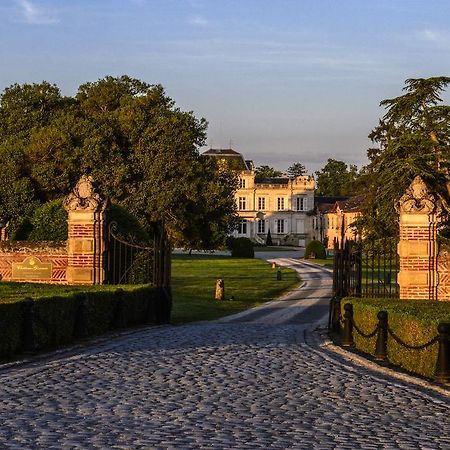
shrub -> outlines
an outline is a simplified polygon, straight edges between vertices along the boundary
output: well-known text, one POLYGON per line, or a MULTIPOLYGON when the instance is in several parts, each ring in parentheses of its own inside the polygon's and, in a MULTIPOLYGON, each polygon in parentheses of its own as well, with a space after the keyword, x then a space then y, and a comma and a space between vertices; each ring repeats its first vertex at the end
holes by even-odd
POLYGON ((231 251, 233 257, 237 257, 254 258, 254 248, 253 243, 250 239, 243 237, 239 238, 235 238, 232 243, 232 247, 231 251))
POLYGON ((303 256, 307 259, 312 258, 322 259, 326 259, 326 252, 325 247, 320 241, 314 240, 308 243, 305 250, 305 255, 303 256))
MULTIPOLYGON (((410 345, 421 345, 431 340, 437 333, 437 326, 441 321, 450 322, 450 302, 436 302, 417 300, 407 300, 346 298, 341 301, 342 312, 345 303, 352 303, 355 323, 366 335, 374 330, 378 322, 377 313, 382 310, 387 311, 389 327, 405 342, 410 345)), ((437 344, 422 350, 409 350, 399 344, 389 335, 388 340, 388 355, 389 361, 403 368, 408 371, 432 378, 435 369, 437 357, 437 344)), ((355 330, 353 334, 356 348, 366 353, 374 355, 375 350, 376 336, 368 339, 361 337, 355 330)))
MULTIPOLYGON (((120 322, 128 326, 146 323, 159 323, 167 321, 170 314, 170 304, 161 292, 151 287, 133 287, 127 286, 121 294, 111 288, 104 288, 105 290, 87 292, 86 331, 88 336, 98 335, 118 327, 120 322), (118 314, 122 315, 118 322, 118 314), (119 312, 119 301, 121 305, 119 312)), ((34 324, 33 328, 38 349, 45 349, 57 347, 73 341, 79 307, 79 301, 74 291, 66 296, 59 295, 36 298, 33 304, 34 316, 34 324)), ((24 323, 23 312, 23 301, 14 301, 2 300, 0 304, 0 357, 5 358, 19 352, 24 349, 23 334, 24 323)))
POLYGON ((67 240, 68 229, 67 220, 67 213, 63 206, 63 199, 58 199, 43 204, 35 209, 30 221, 31 229, 28 235, 27 239, 33 241, 58 241, 67 240))
POLYGON ((273 246, 273 243, 271 235, 270 228, 269 228, 266 239, 266 246, 273 246))

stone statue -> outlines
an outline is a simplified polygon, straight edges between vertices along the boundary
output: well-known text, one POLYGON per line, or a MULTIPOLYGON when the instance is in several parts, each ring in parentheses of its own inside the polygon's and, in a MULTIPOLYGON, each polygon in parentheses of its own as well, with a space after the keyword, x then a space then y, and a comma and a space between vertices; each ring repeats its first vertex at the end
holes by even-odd
POLYGON ((435 196, 429 192, 428 188, 420 176, 416 176, 412 183, 401 198, 396 206, 397 212, 401 213, 416 214, 431 214, 435 212, 437 203, 435 196))
POLYGON ((67 211, 83 210, 98 211, 103 211, 107 205, 107 201, 100 194, 91 176, 83 175, 78 182, 72 193, 67 196, 64 202, 64 206, 67 211))

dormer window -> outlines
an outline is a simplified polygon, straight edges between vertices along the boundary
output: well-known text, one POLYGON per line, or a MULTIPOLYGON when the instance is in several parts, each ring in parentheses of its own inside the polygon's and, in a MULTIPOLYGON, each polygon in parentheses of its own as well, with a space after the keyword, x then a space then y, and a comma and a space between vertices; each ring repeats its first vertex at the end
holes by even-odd
POLYGON ((239 188, 246 188, 246 180, 241 178, 239 178, 239 188))

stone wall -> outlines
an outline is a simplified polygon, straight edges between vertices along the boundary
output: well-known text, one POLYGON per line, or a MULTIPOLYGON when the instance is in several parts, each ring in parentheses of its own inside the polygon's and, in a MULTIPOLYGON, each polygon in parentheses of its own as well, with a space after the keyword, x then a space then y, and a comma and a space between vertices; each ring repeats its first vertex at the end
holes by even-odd
POLYGON ((7 281, 30 282, 60 284, 67 284, 66 274, 68 263, 67 242, 18 242, 4 241, 0 243, 0 280, 7 281))
POLYGON ((104 232, 106 221, 106 211, 109 201, 100 195, 90 177, 83 176, 79 181, 73 191, 65 200, 65 207, 68 213, 68 240, 64 242, 24 242, 4 241, 0 242, 0 278, 5 281, 21 281, 58 284, 102 284, 105 280, 105 274, 106 246, 104 232))

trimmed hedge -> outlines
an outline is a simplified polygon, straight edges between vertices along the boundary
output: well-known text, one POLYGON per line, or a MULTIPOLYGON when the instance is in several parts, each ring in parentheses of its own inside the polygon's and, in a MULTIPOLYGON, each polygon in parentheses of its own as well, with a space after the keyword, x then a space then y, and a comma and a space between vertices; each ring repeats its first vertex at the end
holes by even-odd
POLYGON ((235 257, 254 258, 254 246, 253 242, 249 239, 244 237, 234 238, 231 242, 231 256, 235 257))
MULTIPOLYGON (((388 323, 393 332, 409 345, 421 345, 431 340, 437 333, 437 327, 440 322, 450 322, 450 302, 438 302, 415 300, 402 300, 358 298, 344 298, 341 302, 341 314, 345 313, 343 309, 346 303, 351 303, 353 306, 354 322, 366 335, 374 330, 378 322, 377 313, 382 310, 388 312, 388 323)), ((388 339, 388 358, 390 362, 403 368, 408 371, 432 378, 436 365, 438 345, 436 344, 422 350, 411 350, 399 345, 389 334, 388 339)), ((372 338, 363 338, 354 329, 353 336, 356 348, 366 353, 374 355, 375 350, 376 336, 372 338)))
POLYGON ((309 259, 314 256, 317 259, 326 259, 326 250, 324 244, 322 244, 322 242, 315 240, 308 242, 305 251, 304 259, 309 259))
MULTIPOLYGON (((115 291, 89 291, 85 293, 75 292, 65 296, 48 296, 35 299, 32 308, 33 325, 32 330, 36 349, 50 349, 67 344, 76 339, 77 332, 82 328, 84 337, 99 335, 116 328, 151 323, 167 323, 170 317, 171 303, 162 290, 146 286, 134 287, 126 286, 125 290, 119 289, 115 291), (81 302, 85 304, 84 315, 80 313, 81 302)), ((25 302, 22 300, 14 302, 8 301, 0 304, 0 358, 8 358, 17 353, 26 350, 26 334, 25 302)))

